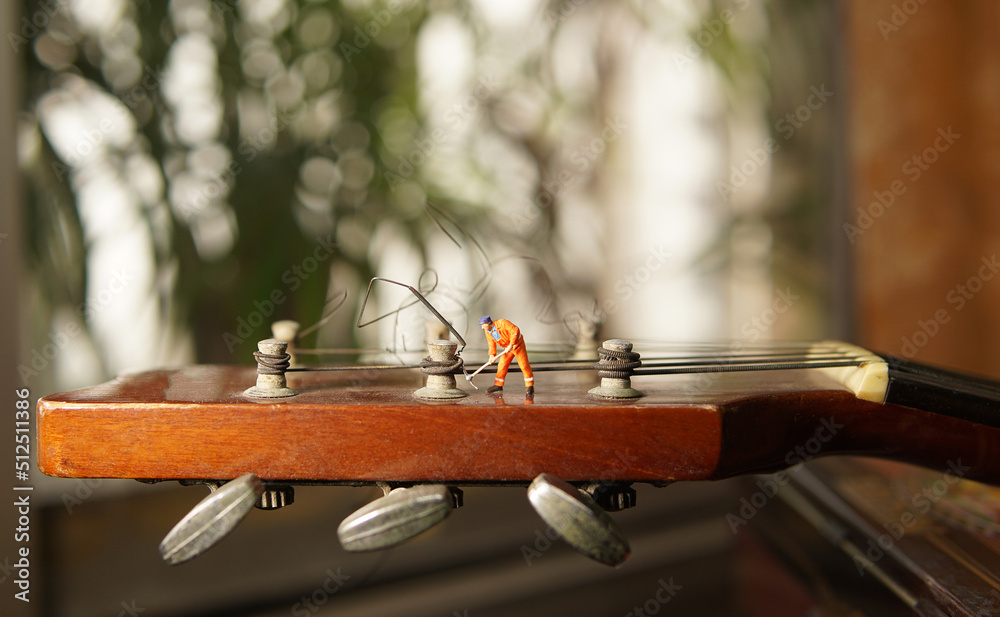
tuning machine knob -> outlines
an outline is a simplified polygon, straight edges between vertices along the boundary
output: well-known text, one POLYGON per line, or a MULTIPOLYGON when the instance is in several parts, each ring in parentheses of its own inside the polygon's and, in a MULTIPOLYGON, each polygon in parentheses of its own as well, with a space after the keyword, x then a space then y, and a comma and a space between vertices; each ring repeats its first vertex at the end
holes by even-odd
POLYGON ((254 507, 264 491, 264 483, 255 475, 250 473, 228 482, 217 488, 211 485, 212 493, 196 505, 164 538, 158 548, 164 560, 174 565, 187 561, 201 554, 216 544, 236 527, 254 507))
POLYGON ((442 485, 419 485, 408 488, 396 488, 351 514, 338 527, 337 534, 344 549, 351 552, 371 551, 392 547, 412 538, 445 519, 453 509, 462 506, 462 490, 442 485))
POLYGON ((612 566, 620 566, 630 554, 630 546, 616 523, 594 500, 590 495, 575 488, 571 485, 548 474, 542 473, 535 478, 528 489, 528 499, 543 520, 577 551, 601 563, 612 566))

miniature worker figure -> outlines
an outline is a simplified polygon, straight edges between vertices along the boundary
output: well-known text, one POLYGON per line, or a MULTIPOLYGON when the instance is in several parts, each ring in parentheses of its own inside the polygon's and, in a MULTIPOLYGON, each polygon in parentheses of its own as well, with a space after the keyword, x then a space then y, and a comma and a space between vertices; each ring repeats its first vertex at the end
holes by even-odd
POLYGON ((511 362, 515 358, 523 374, 527 395, 533 395, 533 373, 529 363, 526 348, 519 328, 508 320, 502 319, 495 321, 489 316, 484 316, 478 321, 485 333, 489 348, 489 362, 499 361, 494 385, 487 389, 488 394, 502 391, 506 375, 511 362), (508 352, 498 356, 498 346, 501 351, 510 348, 508 352))

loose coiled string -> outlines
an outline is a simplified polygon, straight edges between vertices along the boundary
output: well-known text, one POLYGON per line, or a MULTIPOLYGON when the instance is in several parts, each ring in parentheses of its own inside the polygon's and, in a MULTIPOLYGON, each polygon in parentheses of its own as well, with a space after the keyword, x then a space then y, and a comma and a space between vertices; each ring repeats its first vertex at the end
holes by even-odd
POLYGON ((269 354, 254 350, 253 355, 257 363, 257 373, 261 375, 271 375, 284 374, 290 368, 290 354, 286 353, 278 354, 269 354))
POLYGON ((594 365, 598 372, 599 377, 604 378, 622 379, 630 377, 634 369, 643 365, 640 359, 640 354, 632 351, 627 351, 608 349, 604 347, 599 347, 598 352, 600 359, 598 363, 594 365))
POLYGON ((424 358, 419 365, 422 372, 429 375, 435 375, 456 374, 461 373, 464 366, 464 361, 460 356, 456 355, 453 360, 447 361, 438 361, 432 360, 429 356, 424 358))

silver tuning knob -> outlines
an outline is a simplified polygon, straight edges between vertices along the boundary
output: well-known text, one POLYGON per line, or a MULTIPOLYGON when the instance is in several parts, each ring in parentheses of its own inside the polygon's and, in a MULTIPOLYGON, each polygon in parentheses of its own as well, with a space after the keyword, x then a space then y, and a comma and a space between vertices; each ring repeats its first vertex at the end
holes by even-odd
POLYGON ((163 559, 173 565, 187 561, 201 554, 213 546, 234 529, 253 508, 265 488, 262 482, 255 474, 246 474, 223 485, 197 504, 164 538, 158 548, 163 559))
POLYGON ((599 507, 591 497, 558 478, 542 473, 535 478, 528 489, 528 498, 534 508, 544 521, 558 533, 568 544, 581 553, 601 563, 612 566, 620 566, 630 554, 630 548, 619 527, 604 510, 599 507))
POLYGON ((344 549, 351 552, 373 551, 394 546, 412 538, 445 519, 453 508, 461 505, 461 491, 441 485, 420 485, 409 488, 397 488, 356 511, 341 522, 337 531, 338 537, 344 549))

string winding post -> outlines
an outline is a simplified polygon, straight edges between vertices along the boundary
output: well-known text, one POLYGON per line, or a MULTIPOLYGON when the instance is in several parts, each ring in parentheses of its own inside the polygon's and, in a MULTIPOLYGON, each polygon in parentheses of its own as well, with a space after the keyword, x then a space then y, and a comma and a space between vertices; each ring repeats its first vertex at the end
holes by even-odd
POLYGON ((465 397, 467 393, 457 388, 456 373, 464 369, 463 359, 456 353, 457 345, 454 341, 440 340, 428 343, 428 356, 420 364, 421 370, 426 376, 426 385, 413 393, 416 398, 432 400, 453 399, 465 397))
POLYGON ((290 356, 286 351, 289 343, 278 339, 273 338, 263 340, 258 343, 258 350, 253 354, 257 362, 257 377, 256 384, 243 392, 246 396, 254 398, 282 398, 294 395, 298 393, 287 386, 286 374, 290 366, 290 356))
POLYGON ((589 390, 589 394, 603 398, 634 398, 642 396, 641 392, 632 388, 630 379, 635 369, 641 366, 640 355, 632 351, 632 342, 622 339, 611 339, 605 341, 598 351, 601 360, 594 366, 598 371, 598 375, 601 379, 601 385, 589 390))

